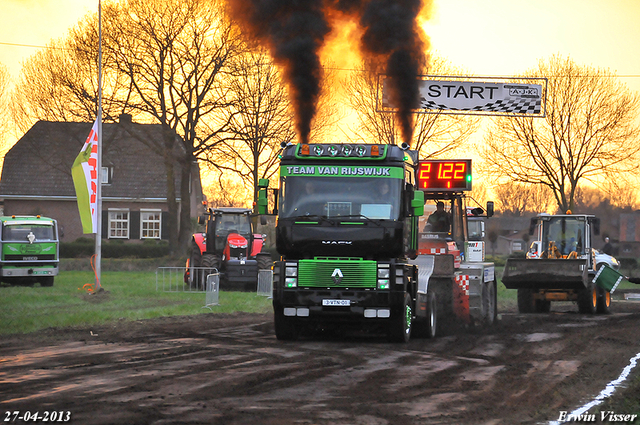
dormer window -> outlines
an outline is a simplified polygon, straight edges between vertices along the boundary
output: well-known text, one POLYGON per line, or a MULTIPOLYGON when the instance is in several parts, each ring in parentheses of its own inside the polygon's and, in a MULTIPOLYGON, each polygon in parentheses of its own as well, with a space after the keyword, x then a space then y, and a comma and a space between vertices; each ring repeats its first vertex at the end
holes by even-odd
POLYGON ((101 168, 101 183, 104 184, 110 184, 112 183, 113 171, 113 167, 111 166, 104 166, 102 167, 101 168))

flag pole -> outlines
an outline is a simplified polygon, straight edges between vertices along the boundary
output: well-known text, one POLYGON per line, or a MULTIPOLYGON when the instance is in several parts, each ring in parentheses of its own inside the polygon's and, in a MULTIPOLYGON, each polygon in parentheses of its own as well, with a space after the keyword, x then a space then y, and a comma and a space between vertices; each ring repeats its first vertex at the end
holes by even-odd
POLYGON ((98 147, 97 170, 97 222, 95 246, 95 266, 96 280, 95 291, 101 291, 101 286, 100 282, 101 276, 101 253, 102 231, 102 181, 101 177, 102 169, 102 105, 102 41, 101 18, 101 0, 99 0, 98 9, 99 36, 98 57, 98 110, 97 114, 98 122, 98 147))

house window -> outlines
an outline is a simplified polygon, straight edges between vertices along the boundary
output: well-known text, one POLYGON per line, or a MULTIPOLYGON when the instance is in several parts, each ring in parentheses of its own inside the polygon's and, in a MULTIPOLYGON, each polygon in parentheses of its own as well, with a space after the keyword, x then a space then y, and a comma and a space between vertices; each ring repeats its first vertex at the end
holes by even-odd
POLYGON ((140 227, 141 232, 140 237, 142 239, 161 239, 161 210, 141 210, 140 215, 141 224, 140 227))
POLYGON ((103 184, 111 184, 112 182, 113 167, 105 166, 107 167, 101 167, 101 174, 100 176, 102 185, 103 184))
POLYGON ((129 210, 109 210, 109 239, 114 238, 129 239, 129 210))

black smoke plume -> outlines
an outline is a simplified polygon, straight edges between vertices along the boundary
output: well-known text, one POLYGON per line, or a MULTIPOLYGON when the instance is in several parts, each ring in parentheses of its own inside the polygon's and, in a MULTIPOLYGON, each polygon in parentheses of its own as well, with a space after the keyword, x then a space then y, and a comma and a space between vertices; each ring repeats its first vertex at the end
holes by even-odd
POLYGON ((362 31, 360 50, 366 61, 371 65, 374 72, 384 72, 389 77, 390 101, 397 106, 400 129, 405 142, 411 145, 413 122, 412 110, 418 106, 418 77, 426 63, 426 50, 428 46, 416 19, 423 7, 423 0, 228 0, 234 17, 249 34, 268 46, 275 61, 284 67, 285 77, 289 83, 295 110, 298 132, 301 143, 308 143, 311 122, 315 114, 317 101, 320 94, 322 70, 319 58, 319 52, 330 29, 330 18, 336 14, 344 15, 357 21, 362 31))

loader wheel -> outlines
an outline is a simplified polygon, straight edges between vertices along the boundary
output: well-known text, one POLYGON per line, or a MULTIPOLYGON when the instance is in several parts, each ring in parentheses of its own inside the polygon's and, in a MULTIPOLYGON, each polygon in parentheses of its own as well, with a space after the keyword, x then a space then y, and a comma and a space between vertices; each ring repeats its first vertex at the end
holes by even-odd
POLYGON ((298 334, 292 318, 285 316, 282 308, 276 308, 274 312, 274 320, 276 339, 283 341, 288 341, 297 340, 298 334))
POLYGON ((587 287, 579 292, 578 297, 578 304, 579 312, 585 314, 593 314, 597 312, 598 296, 597 287, 593 281, 590 281, 587 287))
POLYGON ((207 275, 218 272, 219 274, 220 264, 220 258, 218 255, 205 253, 202 257, 202 277, 199 283, 202 290, 206 290, 206 285, 207 275))
POLYGON ((271 270, 273 265, 271 254, 267 253, 262 253, 262 252, 257 254, 256 258, 257 260, 258 270, 271 270))
POLYGON ((388 331, 388 337, 391 342, 406 343, 410 340, 413 316, 412 301, 411 296, 405 292, 403 305, 401 310, 397 316, 390 319, 388 331))
POLYGON ((521 313, 533 313, 535 310, 535 304, 533 296, 533 291, 529 288, 519 288, 517 293, 517 297, 518 311, 521 313))
POLYGON ((535 300, 535 312, 540 313, 548 313, 550 310, 551 302, 548 300, 535 300))
POLYGON ((597 287, 597 308, 596 306, 597 313, 606 314, 610 313, 611 300, 611 296, 610 292, 598 286, 597 287))

